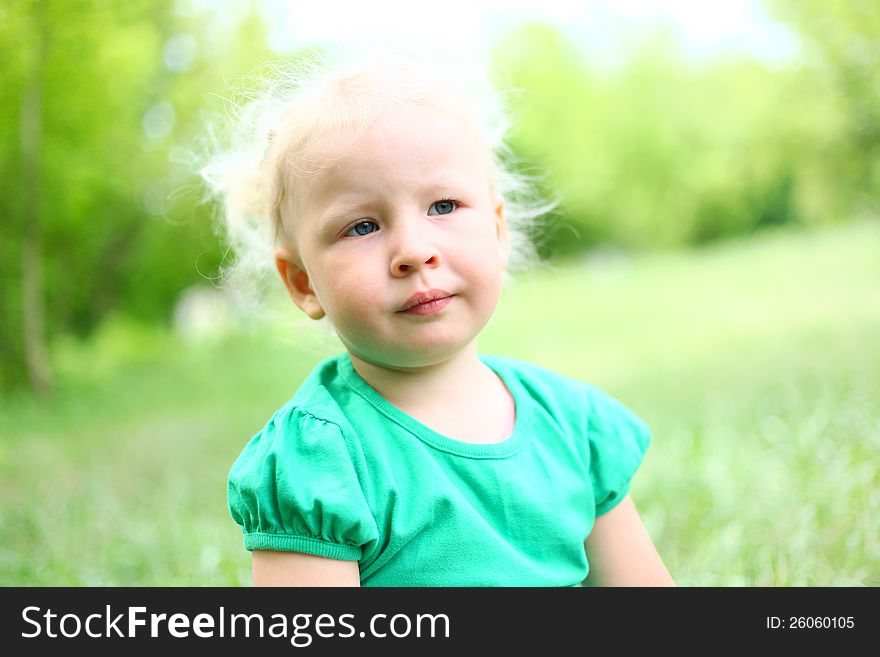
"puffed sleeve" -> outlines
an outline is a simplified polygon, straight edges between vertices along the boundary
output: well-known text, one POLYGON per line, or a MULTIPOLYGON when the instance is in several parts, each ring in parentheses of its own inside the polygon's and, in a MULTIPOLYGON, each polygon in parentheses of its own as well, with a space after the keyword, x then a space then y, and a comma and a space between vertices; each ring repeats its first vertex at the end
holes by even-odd
POLYGON ((588 434, 590 454, 590 475, 596 503, 596 516, 602 515, 616 506, 628 493, 631 480, 642 461, 651 439, 650 430, 644 422, 622 403, 597 388, 591 388, 591 406, 588 427, 588 434))
POLYGON ((228 502, 231 515, 243 531, 245 548, 300 552, 342 560, 357 560, 361 558, 364 545, 378 537, 377 526, 366 500, 341 430, 337 425, 295 408, 280 410, 259 434, 249 442, 231 468, 228 479, 228 502))

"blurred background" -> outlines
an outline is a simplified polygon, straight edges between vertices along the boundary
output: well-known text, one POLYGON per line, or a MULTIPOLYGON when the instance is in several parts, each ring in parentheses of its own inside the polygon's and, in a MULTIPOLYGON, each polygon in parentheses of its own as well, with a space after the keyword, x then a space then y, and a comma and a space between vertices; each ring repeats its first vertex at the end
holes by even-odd
POLYGON ((177 0, 9 0, 0 5, 0 529, 0 585, 248 585, 251 559, 226 508, 226 471, 246 442, 293 393, 315 362, 341 348, 306 325, 288 301, 266 320, 218 287, 220 267, 231 258, 215 233, 216 207, 207 201, 198 173, 207 151, 208 126, 265 63, 294 60, 305 48, 338 49, 382 39, 415 38, 440 53, 491 59, 517 89, 512 146, 548 192, 562 201, 537 239, 544 264, 511 284, 481 340, 481 351, 519 357, 599 385, 621 399, 649 423, 655 437, 632 493, 659 550, 678 584, 725 586, 880 585, 880 6, 872 0, 584 1, 357 2, 177 0))

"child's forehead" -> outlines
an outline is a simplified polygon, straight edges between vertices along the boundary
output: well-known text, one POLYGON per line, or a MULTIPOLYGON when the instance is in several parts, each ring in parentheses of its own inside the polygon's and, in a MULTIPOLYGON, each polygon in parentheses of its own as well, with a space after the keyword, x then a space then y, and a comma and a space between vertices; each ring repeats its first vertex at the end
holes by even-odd
MULTIPOLYGON (((428 106, 415 108, 391 109, 380 112, 366 120, 351 120, 323 126, 303 142, 299 158, 316 173, 339 167, 341 162, 353 166, 370 166, 381 162, 387 166, 392 166, 397 158, 405 162, 414 159, 441 162, 448 167, 458 165, 466 167, 491 161, 491 150, 480 134, 478 126, 464 114, 441 107, 428 106)), ((308 174, 308 166, 299 167, 299 174, 308 174)))
POLYGON ((474 128, 467 125, 466 119, 447 112, 388 111, 366 125, 349 127, 345 130, 324 133, 323 138, 313 140, 302 159, 304 163, 292 168, 293 177, 288 180, 292 193, 289 197, 294 215, 299 215, 308 208, 321 208, 320 215, 331 215, 360 204, 400 195, 438 196, 449 195, 478 198, 494 189, 492 155, 474 128))

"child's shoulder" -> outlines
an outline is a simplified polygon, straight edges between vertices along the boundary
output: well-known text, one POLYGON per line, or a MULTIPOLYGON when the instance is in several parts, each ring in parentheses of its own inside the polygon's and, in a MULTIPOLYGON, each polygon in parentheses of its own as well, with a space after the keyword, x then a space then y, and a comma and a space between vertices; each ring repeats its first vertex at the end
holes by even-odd
POLYGON ((317 363, 289 401, 286 406, 299 409, 322 419, 333 421, 341 420, 344 416, 338 400, 338 390, 345 385, 342 372, 342 367, 343 354, 338 354, 325 358, 317 363))
POLYGON ((330 357, 319 362, 288 401, 274 411, 242 450, 233 468, 233 472, 252 468, 270 458, 272 463, 287 462, 293 453, 297 453, 299 458, 304 453, 326 454, 329 450, 344 455, 347 451, 346 445, 347 427, 345 415, 333 391, 338 387, 337 357, 330 357))
POLYGON ((495 370, 505 382, 514 381, 525 389, 532 398, 555 414, 573 415, 581 418, 586 414, 597 416, 610 420, 616 417, 631 422, 640 422, 633 412, 622 402, 596 385, 542 366, 506 356, 480 356, 484 362, 495 370))
POLYGON ((512 379, 524 387, 534 396, 542 398, 560 398, 573 397, 577 398, 582 402, 583 398, 599 390, 591 384, 579 379, 539 365, 507 356, 489 355, 480 355, 481 360, 498 373, 505 382, 512 379))
POLYGON ((340 404, 338 392, 340 385, 339 356, 333 356, 324 359, 317 363, 290 399, 275 411, 267 421, 263 433, 268 429, 284 429, 284 433, 296 432, 297 427, 309 428, 315 425, 331 425, 327 428, 341 430, 346 421, 346 416, 340 404))

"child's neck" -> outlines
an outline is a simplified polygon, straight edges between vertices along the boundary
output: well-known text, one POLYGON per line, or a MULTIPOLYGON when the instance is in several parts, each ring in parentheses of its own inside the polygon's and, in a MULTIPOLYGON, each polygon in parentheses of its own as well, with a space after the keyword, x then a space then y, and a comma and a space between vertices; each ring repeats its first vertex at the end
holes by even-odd
POLYGON ((488 443, 504 440, 512 434, 515 420, 514 400, 504 384, 492 370, 478 359, 475 340, 469 347, 450 359, 430 366, 400 370, 383 367, 351 355, 352 364, 363 379, 391 404, 439 433, 465 442, 488 443))
POLYGON ((453 392, 461 392, 484 385, 488 374, 494 375, 478 358, 476 339, 471 344, 451 358, 432 365, 416 368, 397 369, 375 364, 350 354, 353 365, 360 376, 384 398, 394 405, 403 408, 420 405, 420 400, 448 400, 453 392))

